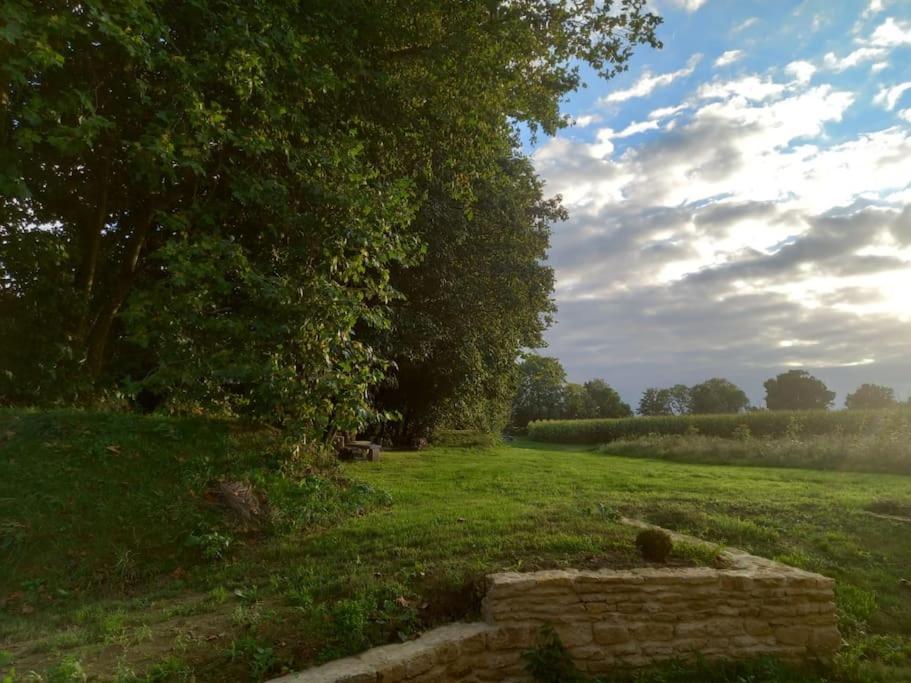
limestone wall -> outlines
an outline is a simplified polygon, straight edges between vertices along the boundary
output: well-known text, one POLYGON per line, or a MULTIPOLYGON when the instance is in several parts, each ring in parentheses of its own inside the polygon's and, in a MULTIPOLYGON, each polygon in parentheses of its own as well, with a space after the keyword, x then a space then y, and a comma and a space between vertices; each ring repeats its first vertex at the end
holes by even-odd
POLYGON ((735 551, 721 554, 721 568, 653 568, 591 571, 561 570, 492 574, 483 604, 484 623, 455 624, 436 629, 413 641, 371 649, 362 654, 279 679, 284 683, 348 683, 526 681, 521 653, 536 645, 542 625, 552 624, 580 669, 595 674, 648 665, 661 660, 692 657, 698 652, 709 658, 746 658, 766 654, 788 660, 829 659, 840 644, 831 579, 735 551))

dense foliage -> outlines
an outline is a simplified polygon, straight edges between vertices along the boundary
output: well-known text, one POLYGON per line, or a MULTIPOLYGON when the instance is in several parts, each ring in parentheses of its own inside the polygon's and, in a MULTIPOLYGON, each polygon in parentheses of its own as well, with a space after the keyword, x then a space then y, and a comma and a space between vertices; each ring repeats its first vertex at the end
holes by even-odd
POLYGON ((721 378, 713 378, 694 386, 690 390, 691 412, 695 414, 708 414, 737 413, 746 409, 749 405, 749 400, 744 391, 728 380, 721 378))
POLYGON ((865 383, 856 390, 846 396, 845 403, 846 408, 850 410, 879 409, 893 407, 898 404, 895 395, 894 388, 869 383, 865 383))
POLYGON ((643 416, 659 416, 693 414, 713 414, 741 412, 749 407, 749 399, 741 389, 728 380, 721 378, 712 378, 691 387, 682 384, 678 384, 668 388, 649 388, 644 391, 636 411, 643 416))
MULTIPOLYGON (((562 418, 564 410, 563 405, 566 388, 566 373, 559 361, 555 358, 529 354, 519 365, 518 372, 519 376, 516 394, 513 401, 511 423, 520 429, 534 420, 562 418)), ((569 390, 575 394, 574 389, 569 390)))
POLYGON ((399 295, 391 304, 390 326, 374 342, 381 355, 392 360, 396 371, 377 389, 376 404, 385 411, 395 411, 402 418, 385 423, 384 431, 396 441, 405 442, 428 435, 441 427, 499 432, 505 425, 515 389, 515 364, 517 348, 540 346, 541 334, 550 319, 553 271, 543 263, 551 223, 564 215, 557 201, 543 199, 541 183, 527 160, 515 157, 503 161, 493 177, 478 182, 471 188, 476 200, 468 217, 463 206, 438 188, 431 193, 414 223, 427 250, 419 266, 393 269, 391 280, 399 295))
POLYGON ((629 405, 623 402, 618 392, 603 380, 598 378, 587 381, 583 384, 570 383, 566 381, 566 373, 558 359, 528 354, 518 366, 518 386, 512 403, 511 428, 521 431, 534 420, 559 419, 613 418, 633 416, 629 405))
POLYGON ((692 412, 692 399, 690 388, 682 384, 677 384, 672 387, 663 389, 655 388, 649 388, 644 391, 638 405, 637 412, 641 415, 664 415, 687 414, 692 412))
MULTIPOLYGON (((513 157, 519 125, 551 133, 565 124, 558 107, 563 96, 580 85, 580 67, 587 63, 603 78, 623 70, 636 44, 654 44, 658 17, 644 10, 645 0, 528 0, 524 2, 357 0, 351 2, 90 0, 78 4, 9 0, 0 29, 0 334, 0 400, 9 403, 87 402, 106 392, 146 393, 172 409, 200 408, 275 420, 290 416, 312 437, 363 426, 383 414, 370 397, 394 370, 390 357, 419 365, 433 358, 412 329, 403 332, 400 354, 384 331, 396 322, 449 326, 457 299, 472 289, 449 290, 441 279, 445 318, 389 310, 403 290, 421 281, 395 275, 428 255, 428 273, 500 254, 508 241, 527 239, 507 278, 538 262, 543 228, 557 208, 540 202, 539 186, 513 157), (518 222, 504 242, 482 238, 503 215, 518 222), (430 231, 445 220, 454 219, 447 245, 426 244, 430 231), (458 247, 479 235, 477 249, 458 247), (508 194, 494 207, 489 197, 508 194)), ((539 294, 548 274, 537 270, 521 309, 482 339, 497 339, 514 353, 533 338, 549 306, 539 294)), ((478 357, 476 340, 457 355, 473 398, 503 395, 503 359, 478 357)), ((456 391, 443 372, 439 413, 453 408, 456 391)), ((433 348, 448 332, 435 330, 427 342, 433 348)), ((466 335, 456 328, 453 339, 462 345, 466 335)))
POLYGON ((528 434, 532 439, 543 442, 596 444, 657 434, 698 434, 728 438, 745 436, 762 437, 778 437, 797 434, 814 435, 839 433, 850 435, 859 435, 888 428, 892 431, 911 427, 911 410, 904 407, 892 410, 870 411, 760 411, 737 414, 639 417, 623 419, 581 420, 544 420, 528 424, 528 434))
POLYGON ((769 410, 823 410, 828 408, 834 403, 835 395, 822 381, 803 370, 794 369, 767 380, 764 384, 766 392, 766 405, 769 410))

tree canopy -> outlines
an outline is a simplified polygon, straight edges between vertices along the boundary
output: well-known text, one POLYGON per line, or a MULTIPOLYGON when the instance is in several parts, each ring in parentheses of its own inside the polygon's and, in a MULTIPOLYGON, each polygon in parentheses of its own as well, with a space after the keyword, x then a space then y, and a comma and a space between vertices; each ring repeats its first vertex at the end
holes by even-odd
POLYGON ((764 385, 766 392, 766 405, 769 410, 826 410, 834 403, 835 395, 822 381, 803 370, 793 369, 765 381, 764 385))
MULTIPOLYGON (((153 393, 173 411, 195 407, 271 419, 293 418, 313 439, 336 429, 357 429, 384 415, 373 399, 399 368, 405 376, 430 358, 462 365, 464 396, 503 396, 513 362, 480 354, 481 338, 501 340, 506 355, 535 340, 551 306, 541 294, 549 276, 532 265, 544 247, 542 231, 559 209, 540 200, 540 185, 518 158, 517 127, 551 133, 566 124, 558 105, 578 85, 585 64, 604 78, 623 70, 636 45, 659 45, 654 33, 660 19, 645 9, 645 0, 544 0, 442 3, 426 0, 285 2, 96 0, 66 6, 12 0, 5 4, 0 46, 0 392, 5 402, 84 402, 104 392, 153 393), (423 280, 403 272, 419 266, 449 278, 456 267, 502 255, 510 240, 523 246, 501 276, 489 264, 464 272, 503 289, 532 272, 521 313, 500 321, 491 313, 477 323, 495 326, 472 340, 456 322, 457 297, 475 296, 481 285, 436 289, 451 300, 429 315, 405 311, 401 296, 423 280), (439 348, 449 325, 460 352, 447 358, 439 348), (490 225, 512 219, 513 226, 499 243, 490 225), (430 233, 447 221, 447 241, 434 244, 430 233)), ((453 369, 431 380, 442 413, 456 406, 453 369)), ((427 298, 414 304, 428 312, 438 304, 427 298)), ((466 315, 480 312, 477 302, 464 301, 466 315)), ((384 406, 413 414, 400 400, 384 406)))
POLYGON ((622 400, 618 392, 602 379, 596 378, 581 384, 566 382, 566 373, 558 359, 528 354, 518 368, 519 375, 518 390, 514 398, 511 422, 513 428, 523 430, 530 421, 545 419, 583 419, 628 417, 632 415, 631 407, 622 400))
POLYGON ((529 353, 519 365, 517 389, 512 408, 512 424, 521 429, 525 427, 530 421, 544 419, 556 419, 564 416, 564 405, 566 374, 558 359, 529 353))
POLYGON ((747 409, 749 405, 749 400, 743 390, 728 380, 721 378, 713 378, 694 386, 690 390, 691 404, 690 411, 695 414, 708 414, 737 413, 747 409))
POLYGON ((890 408, 898 405, 893 388, 881 385, 869 383, 864 383, 858 389, 846 396, 845 403, 847 409, 853 410, 890 408))

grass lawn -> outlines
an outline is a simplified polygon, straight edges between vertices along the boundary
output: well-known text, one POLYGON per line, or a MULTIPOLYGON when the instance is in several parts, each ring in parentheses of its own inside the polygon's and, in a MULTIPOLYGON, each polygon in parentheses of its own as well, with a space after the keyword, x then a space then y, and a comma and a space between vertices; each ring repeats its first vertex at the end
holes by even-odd
MULTIPOLYGON (((681 464, 521 442, 492 448, 434 448, 421 452, 385 453, 379 463, 354 463, 341 468, 348 483, 316 470, 279 468, 272 433, 246 430, 225 422, 64 412, 54 413, 0 412, 0 671, 15 669, 19 678, 33 670, 53 681, 80 670, 122 680, 253 680, 407 636, 434 624, 476 615, 480 580, 488 572, 559 566, 622 566, 636 563, 631 530, 615 522, 620 512, 837 577, 838 601, 849 646, 838 665, 835 680, 911 681, 911 588, 900 580, 911 577, 911 525, 867 513, 874 502, 911 506, 911 479, 901 476, 763 468, 681 464), (245 532, 206 497, 207 482, 222 476, 252 481, 270 497, 269 529, 245 532)), ((698 564, 709 559, 704 550, 681 548, 674 561, 698 564)), ((651 680, 706 680, 661 673, 651 680)))

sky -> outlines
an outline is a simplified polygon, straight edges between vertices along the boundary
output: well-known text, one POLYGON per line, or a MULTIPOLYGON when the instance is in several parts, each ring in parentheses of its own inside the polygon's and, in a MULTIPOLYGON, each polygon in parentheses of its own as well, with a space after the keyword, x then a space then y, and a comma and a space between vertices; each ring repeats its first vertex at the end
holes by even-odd
POLYGON ((902 399, 911 395, 911 0, 763 0, 652 0, 651 7, 665 18, 658 32, 664 49, 639 48, 628 71, 607 82, 587 73, 588 87, 571 95, 563 107, 575 125, 528 146, 548 195, 560 194, 571 218, 554 226, 549 262, 556 272, 557 323, 544 335, 548 345, 541 353, 560 358, 571 382, 603 377, 634 407, 646 387, 696 383, 719 375, 741 385, 755 405, 764 405, 763 380, 793 368, 806 368, 837 392, 836 405, 864 381, 891 385, 902 399))

